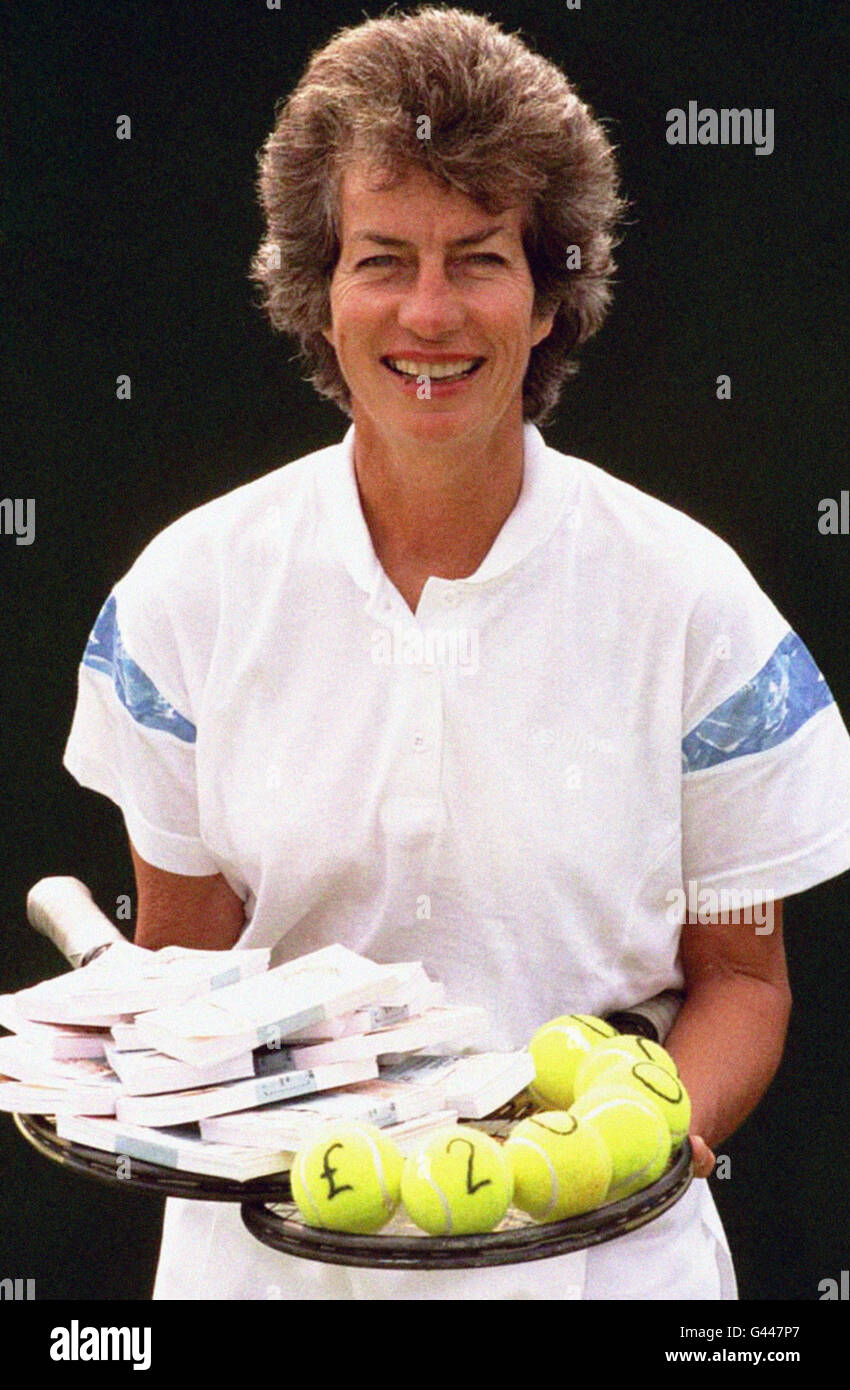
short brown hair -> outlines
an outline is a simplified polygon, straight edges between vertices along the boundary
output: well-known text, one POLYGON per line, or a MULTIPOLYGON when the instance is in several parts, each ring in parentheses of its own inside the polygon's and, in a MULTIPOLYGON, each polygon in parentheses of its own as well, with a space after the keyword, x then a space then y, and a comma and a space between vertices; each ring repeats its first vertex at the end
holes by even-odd
POLYGON ((342 30, 313 55, 296 88, 277 111, 275 125, 259 155, 258 190, 267 232, 251 264, 251 277, 262 289, 262 305, 275 329, 296 337, 314 387, 351 415, 351 396, 332 348, 320 331, 330 325, 330 283, 339 253, 339 207, 342 176, 351 161, 363 159, 386 175, 385 187, 400 181, 411 166, 419 166, 493 215, 514 204, 526 208, 523 243, 535 287, 534 312, 539 318, 556 311, 552 332, 532 350, 523 386, 523 418, 541 424, 555 408, 564 381, 578 370, 574 353, 602 324, 610 301, 616 226, 623 210, 613 149, 599 123, 558 68, 486 18, 454 8, 425 5, 406 15, 389 15, 342 30), (430 119, 430 139, 417 138, 422 116, 430 119))

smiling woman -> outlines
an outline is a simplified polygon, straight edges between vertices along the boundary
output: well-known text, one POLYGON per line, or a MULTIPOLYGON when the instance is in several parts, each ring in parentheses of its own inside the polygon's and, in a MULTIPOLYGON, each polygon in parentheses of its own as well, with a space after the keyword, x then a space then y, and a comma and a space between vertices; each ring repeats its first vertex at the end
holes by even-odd
MULTIPOLYGON (((344 439, 190 511, 153 539, 107 600, 83 659, 66 767, 123 808, 139 884, 139 941, 271 947, 282 961, 338 941, 378 961, 417 960, 457 998, 488 1010, 490 1047, 520 1048, 544 1021, 568 1013, 610 1015, 671 989, 685 997, 667 1044, 691 1096, 696 1174, 708 1175, 713 1149, 751 1112, 778 1067, 790 1009, 779 902, 850 867, 850 737, 815 662, 732 549, 689 517, 587 462, 549 448, 538 429, 607 308, 620 194, 606 135, 560 71, 483 17, 432 7, 344 30, 314 55, 261 153, 260 193, 269 226, 252 268, 273 326, 296 336, 316 387, 354 420, 344 439), (773 909, 769 934, 742 922, 684 920, 692 894, 758 893, 773 909)), ((697 1182, 660 1220, 600 1248, 495 1271, 346 1271, 261 1248, 229 1210, 169 1201, 156 1288, 157 1298, 262 1298, 274 1286, 293 1299, 548 1298, 735 1298, 735 1280, 725 1237, 707 1185, 697 1182)))
MULTIPOLYGON (((352 415, 351 387, 326 332, 330 323, 331 287, 340 256, 345 176, 356 165, 369 167, 372 188, 390 189, 410 180, 409 222, 416 228, 415 241, 427 230, 427 218, 416 204, 425 173, 447 194, 464 195, 479 209, 478 225, 462 239, 471 245, 507 209, 513 209, 511 239, 514 258, 522 248, 533 294, 535 318, 552 321, 551 332, 534 345, 523 381, 523 417, 541 424, 554 408, 564 381, 576 371, 575 351, 601 326, 609 302, 615 229, 622 210, 613 151, 601 125, 555 66, 482 18, 459 11, 424 7, 411 16, 370 21, 342 32, 315 55, 282 110, 261 154, 259 188, 268 231, 251 267, 273 326, 298 338, 314 386, 352 415)), ((357 273, 382 285, 410 272, 412 246, 367 221, 359 225, 357 273), (393 254, 377 256, 369 242, 392 247, 393 254)), ((452 267, 457 276, 516 276, 519 267, 500 265, 505 250, 494 242, 472 257, 458 244, 452 267)))

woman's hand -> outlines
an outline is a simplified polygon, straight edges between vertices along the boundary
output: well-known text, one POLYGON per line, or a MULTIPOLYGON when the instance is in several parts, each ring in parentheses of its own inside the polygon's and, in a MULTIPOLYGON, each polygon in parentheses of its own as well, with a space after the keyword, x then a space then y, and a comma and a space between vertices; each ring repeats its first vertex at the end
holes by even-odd
POLYGON ((714 1153, 700 1136, 692 1134, 689 1137, 693 1155, 693 1169, 695 1177, 707 1178, 714 1168, 716 1160, 714 1153))

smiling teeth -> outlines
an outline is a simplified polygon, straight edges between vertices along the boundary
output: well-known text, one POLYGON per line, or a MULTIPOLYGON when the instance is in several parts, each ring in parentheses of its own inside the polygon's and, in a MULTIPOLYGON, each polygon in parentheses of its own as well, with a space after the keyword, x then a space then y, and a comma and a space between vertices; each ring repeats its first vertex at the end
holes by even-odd
POLYGON ((396 370, 412 376, 426 376, 436 379, 449 377, 463 374, 475 366, 478 359, 474 358, 455 363, 438 363, 418 362, 406 359, 388 359, 389 365, 396 370))

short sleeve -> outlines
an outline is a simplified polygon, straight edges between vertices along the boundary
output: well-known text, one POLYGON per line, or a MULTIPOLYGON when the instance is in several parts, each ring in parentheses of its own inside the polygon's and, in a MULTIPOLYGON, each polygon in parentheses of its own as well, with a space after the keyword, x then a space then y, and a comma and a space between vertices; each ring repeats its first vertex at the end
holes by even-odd
POLYGON ((734 552, 721 542, 710 575, 692 610, 688 631, 682 717, 682 872, 687 885, 778 899, 805 890, 850 868, 850 736, 829 687, 801 638, 795 634, 734 552))
POLYGON ((170 872, 197 876, 218 873, 219 868, 200 836, 196 766, 196 728, 178 635, 159 587, 152 580, 155 567, 146 556, 116 585, 100 612, 86 646, 78 674, 77 702, 63 761, 66 768, 80 784, 108 796, 121 809, 131 842, 144 860, 170 872))

